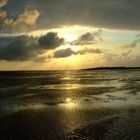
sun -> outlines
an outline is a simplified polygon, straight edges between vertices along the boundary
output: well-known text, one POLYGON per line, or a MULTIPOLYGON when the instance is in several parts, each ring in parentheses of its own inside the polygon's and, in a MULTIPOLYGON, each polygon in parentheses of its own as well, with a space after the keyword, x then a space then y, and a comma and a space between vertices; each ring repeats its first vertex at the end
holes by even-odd
POLYGON ((65 37, 66 40, 70 42, 76 40, 76 36, 75 36, 71 34, 66 34, 65 37))

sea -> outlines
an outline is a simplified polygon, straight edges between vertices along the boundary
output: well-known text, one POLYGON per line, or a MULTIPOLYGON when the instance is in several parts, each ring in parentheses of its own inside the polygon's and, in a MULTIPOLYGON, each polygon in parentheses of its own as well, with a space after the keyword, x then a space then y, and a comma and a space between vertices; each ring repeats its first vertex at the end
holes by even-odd
POLYGON ((140 140, 140 69, 117 69, 109 70, 103 69, 101 70, 87 70, 55 71, 1 71, 0 74, 0 140, 140 140))

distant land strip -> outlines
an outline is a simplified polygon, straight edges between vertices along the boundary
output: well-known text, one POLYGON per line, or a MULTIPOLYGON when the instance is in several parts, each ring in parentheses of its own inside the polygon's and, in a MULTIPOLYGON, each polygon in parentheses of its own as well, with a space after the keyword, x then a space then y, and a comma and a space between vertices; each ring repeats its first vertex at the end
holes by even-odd
POLYGON ((135 69, 140 69, 140 67, 97 67, 93 68, 89 68, 81 69, 82 70, 122 70, 135 69))

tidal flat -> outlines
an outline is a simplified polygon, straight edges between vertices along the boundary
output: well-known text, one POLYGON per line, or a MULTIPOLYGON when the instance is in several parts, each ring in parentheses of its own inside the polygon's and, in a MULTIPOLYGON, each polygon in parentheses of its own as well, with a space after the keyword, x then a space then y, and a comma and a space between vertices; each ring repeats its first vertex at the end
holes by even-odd
POLYGON ((0 140, 72 140, 140 140, 140 74, 139 69, 120 69, 118 70, 87 70, 65 71, 22 71, 4 72, 0 72, 0 140))

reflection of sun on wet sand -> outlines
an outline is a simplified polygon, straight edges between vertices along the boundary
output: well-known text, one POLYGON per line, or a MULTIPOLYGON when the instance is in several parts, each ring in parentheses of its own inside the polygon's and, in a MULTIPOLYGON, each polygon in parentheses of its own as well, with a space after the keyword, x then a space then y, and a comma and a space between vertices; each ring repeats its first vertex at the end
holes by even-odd
POLYGON ((56 139, 69 140, 81 139, 79 140, 88 139, 93 139, 102 140, 103 138, 107 140, 112 139, 112 140, 125 139, 133 139, 137 140, 139 137, 139 130, 140 124, 139 126, 140 112, 136 109, 130 109, 129 112, 126 110, 120 110, 96 109, 92 111, 88 110, 80 111, 82 110, 74 110, 50 109, 46 110, 37 108, 35 109, 27 109, 20 111, 12 113, 0 119, 0 138, 3 140, 19 139, 28 140, 34 140, 45 139, 52 140, 56 139), (137 115, 137 117, 134 116, 137 115))

